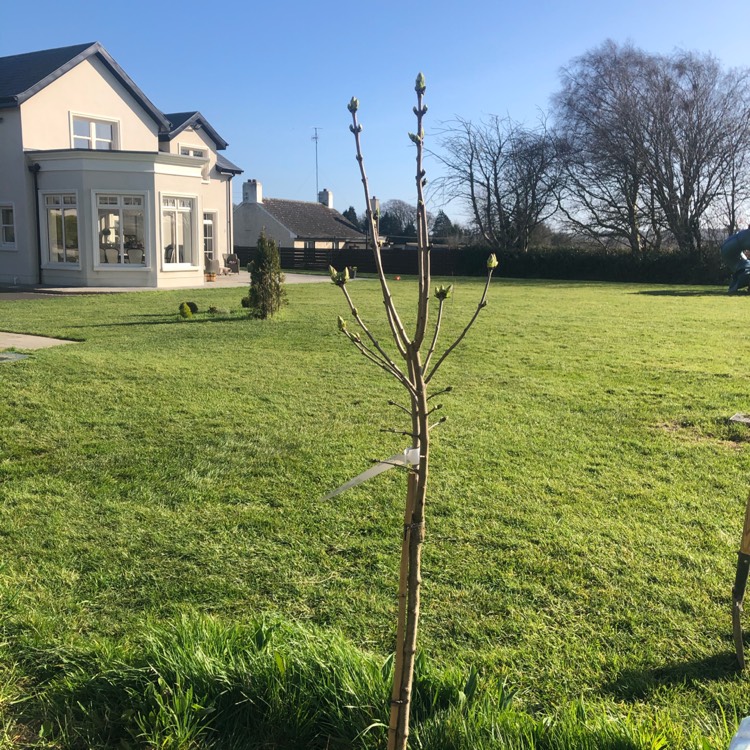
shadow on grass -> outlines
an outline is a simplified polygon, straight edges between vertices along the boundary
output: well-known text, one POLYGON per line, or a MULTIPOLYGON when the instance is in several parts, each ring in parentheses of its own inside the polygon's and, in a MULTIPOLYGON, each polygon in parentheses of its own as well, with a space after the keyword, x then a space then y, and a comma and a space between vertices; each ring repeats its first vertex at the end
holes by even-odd
POLYGON ((682 685, 689 687, 699 683, 734 680, 739 673, 737 661, 732 649, 703 659, 681 662, 651 669, 639 670, 625 670, 612 682, 605 687, 606 692, 622 700, 631 701, 647 699, 661 688, 682 685))
MULTIPOLYGON (((709 290, 661 289, 663 290, 639 290, 630 294, 653 296, 691 297, 718 296, 729 297, 725 289, 709 290)), ((732 295, 736 297, 741 295, 732 295)))
POLYGON ((245 323, 253 319, 248 316, 241 317, 229 316, 213 316, 209 318, 199 318, 183 319, 179 318, 173 319, 166 319, 162 316, 143 315, 137 317, 159 317, 159 320, 144 320, 124 321, 113 323, 97 323, 83 324, 67 327, 73 329, 143 326, 166 325, 180 324, 181 325, 191 325, 207 323, 230 322, 238 322, 245 323))

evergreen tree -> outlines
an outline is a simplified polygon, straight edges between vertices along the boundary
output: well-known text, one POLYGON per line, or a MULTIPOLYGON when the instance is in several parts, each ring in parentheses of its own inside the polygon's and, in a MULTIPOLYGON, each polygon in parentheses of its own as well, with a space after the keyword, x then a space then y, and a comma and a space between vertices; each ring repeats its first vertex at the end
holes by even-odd
POLYGON ((250 292, 248 298, 248 306, 252 315, 261 319, 265 319, 274 315, 286 302, 286 293, 284 289, 284 275, 281 271, 280 260, 277 243, 261 232, 258 240, 257 253, 254 261, 249 264, 249 269, 251 276, 250 292))
POLYGON ((401 237, 404 232, 403 224, 399 217, 393 213, 386 210, 380 217, 379 230, 381 236, 394 237, 401 237))
POLYGON ((412 239, 417 237, 417 230, 414 222, 410 222, 404 226, 402 236, 407 239, 412 239))
POLYGON ((342 215, 346 219, 355 227, 359 230, 361 230, 361 224, 357 215, 357 213, 354 207, 350 206, 349 208, 344 211, 342 215))
POLYGON ((432 234, 435 239, 439 239, 444 241, 448 238, 452 237, 455 232, 455 227, 443 210, 440 210, 435 219, 432 229, 432 234))

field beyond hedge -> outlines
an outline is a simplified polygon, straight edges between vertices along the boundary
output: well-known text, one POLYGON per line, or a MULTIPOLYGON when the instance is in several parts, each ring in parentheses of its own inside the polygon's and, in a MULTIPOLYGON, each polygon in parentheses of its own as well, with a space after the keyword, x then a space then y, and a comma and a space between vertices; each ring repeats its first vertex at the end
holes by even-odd
MULTIPOLYGON (((177 667, 171 684, 152 660, 181 644, 195 657, 202 638, 225 638, 216 659, 234 660, 230 643, 267 643, 266 623, 287 645, 275 647, 271 663, 283 679, 301 638, 381 666, 393 645, 404 476, 397 469, 325 503, 319 498, 371 464, 405 448, 405 438, 379 430, 407 427, 388 399, 404 400, 396 384, 362 359, 337 331, 336 316, 347 310, 339 290, 329 285, 290 285, 289 305, 277 319, 263 322, 245 318, 238 289, 52 297, 0 303, 0 330, 74 338, 81 344, 37 351, 24 361, 0 364, 0 747, 103 747, 133 715, 128 742, 118 735, 118 747, 342 747, 316 728, 307 742, 259 733, 256 746, 224 735, 216 717, 208 732, 184 725, 210 715, 177 667), (151 668, 154 713, 126 706, 151 668), (166 703, 182 690, 184 717, 165 724, 166 703), (195 300, 201 312, 190 321, 179 319, 178 304, 195 300), (210 317, 209 304, 235 311, 210 317)), ((496 711, 513 710, 519 723, 455 745, 429 737, 471 736, 468 726, 417 726, 415 738, 425 747, 589 747, 543 738, 556 717, 598 727, 591 738, 620 725, 629 739, 606 747, 725 747, 740 718, 750 712, 748 680, 736 672, 731 634, 731 591, 750 475, 750 429, 728 423, 728 416, 750 410, 747 373, 749 296, 727 297, 722 288, 497 280, 475 328, 436 378, 435 388, 456 388, 441 398, 448 421, 435 431, 428 503, 420 642, 434 675, 479 675, 480 684, 504 693, 496 711), (539 722, 534 736, 519 717, 539 722)), ((461 330, 482 291, 480 280, 459 279, 446 309, 445 344, 461 330)), ((358 308, 386 340, 377 285, 360 279, 350 286, 358 308)), ((363 710, 348 746, 377 747, 383 706, 363 710)), ((397 303, 412 311, 416 284, 407 280, 393 283, 397 303)), ((231 720, 243 722, 241 690, 231 720)))

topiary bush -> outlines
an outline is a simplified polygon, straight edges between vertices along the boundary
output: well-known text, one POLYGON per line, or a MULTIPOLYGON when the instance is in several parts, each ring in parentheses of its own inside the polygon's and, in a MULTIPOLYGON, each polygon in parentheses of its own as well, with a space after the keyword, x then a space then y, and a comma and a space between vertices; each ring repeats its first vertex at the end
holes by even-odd
POLYGON ((187 319, 193 317, 193 311, 190 306, 189 302, 182 302, 179 306, 179 313, 182 318, 187 319))
POLYGON ((277 243, 261 232, 258 241, 257 253, 254 261, 249 266, 251 281, 247 306, 242 299, 243 307, 247 307, 251 312, 251 316, 263 319, 268 318, 276 314, 286 302, 286 294, 283 286, 284 280, 284 275, 281 271, 280 260, 277 243))

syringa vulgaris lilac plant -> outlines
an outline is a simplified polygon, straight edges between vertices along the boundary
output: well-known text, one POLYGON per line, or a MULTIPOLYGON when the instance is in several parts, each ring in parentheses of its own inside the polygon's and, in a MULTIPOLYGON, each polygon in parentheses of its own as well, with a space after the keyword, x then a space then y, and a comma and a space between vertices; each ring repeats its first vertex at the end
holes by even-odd
POLYGON ((420 608, 421 554, 425 533, 425 513, 430 453, 430 429, 435 426, 434 414, 441 406, 429 403, 434 396, 449 391, 450 387, 430 393, 432 381, 443 363, 465 336, 486 304, 487 293, 493 272, 498 264, 494 254, 488 258, 486 283, 474 314, 458 337, 438 355, 438 343, 445 302, 452 292, 452 286, 440 285, 431 291, 430 251, 424 190, 426 182, 423 160, 424 152, 425 80, 421 72, 416 80, 417 103, 413 110, 417 121, 416 133, 408 133, 416 148, 418 295, 416 328, 408 332, 395 306, 382 264, 377 218, 373 211, 361 144, 362 127, 358 119, 359 101, 353 97, 348 106, 352 119, 350 129, 355 138, 356 152, 365 196, 366 212, 376 267, 387 318, 396 353, 392 353, 377 340, 353 303, 348 287, 349 273, 330 268, 332 280, 343 292, 356 326, 353 331, 341 316, 338 320, 339 329, 364 357, 396 379, 408 394, 409 408, 401 407, 410 415, 411 427, 404 432, 412 438, 412 455, 418 451, 418 461, 408 472, 398 596, 398 618, 388 741, 388 750, 403 750, 408 746, 409 718, 420 608), (432 295, 437 302, 437 313, 431 327, 429 315, 432 295))

